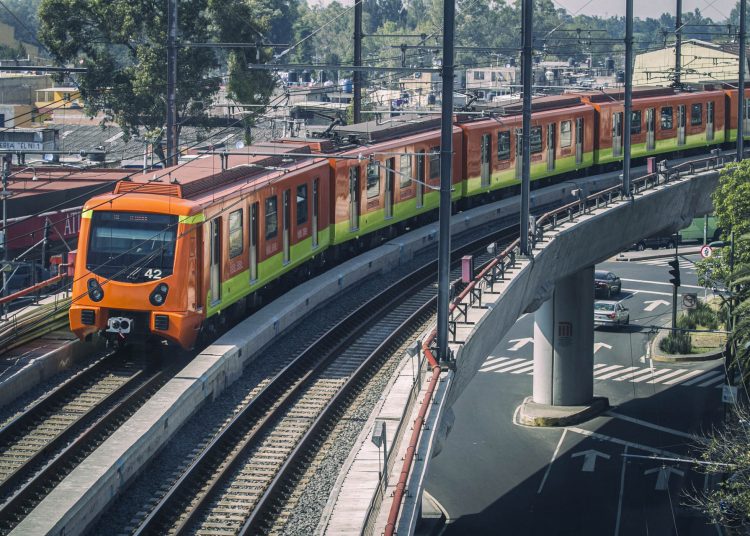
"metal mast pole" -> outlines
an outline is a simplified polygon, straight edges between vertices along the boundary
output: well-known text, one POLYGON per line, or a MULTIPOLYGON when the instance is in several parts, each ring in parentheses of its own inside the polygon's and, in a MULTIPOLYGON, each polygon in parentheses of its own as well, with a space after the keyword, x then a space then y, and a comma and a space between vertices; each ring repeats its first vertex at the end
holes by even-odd
MULTIPOLYGON (((2 157, 2 224, 3 228, 2 239, 2 246, 3 250, 2 261, 2 297, 7 296, 7 263, 8 259, 7 238, 7 201, 8 193, 7 189, 12 157, 10 152, 2 157)), ((3 303, 2 308, 3 319, 4 317, 7 310, 7 305, 3 303)))
MULTIPOLYGON (((363 7, 363 0, 355 0, 354 19, 354 66, 358 67, 362 66, 362 29, 363 7)), ((358 70, 353 71, 353 120, 355 124, 361 122, 361 103, 362 73, 358 70)))
POLYGON ((682 21, 681 17, 682 7, 682 0, 676 0, 675 34, 676 39, 675 46, 675 71, 674 86, 678 88, 681 84, 681 54, 682 32, 682 21))
POLYGON ((742 161, 744 153, 744 119, 746 115, 745 110, 745 96, 744 92, 746 60, 745 38, 746 28, 746 0, 740 0, 740 13, 739 60, 738 106, 737 151, 737 160, 742 161))
POLYGON ((443 36, 442 82, 441 144, 440 165, 439 241, 438 260, 438 318, 437 322, 439 362, 447 362, 451 359, 448 343, 448 323, 450 280, 450 229, 452 173, 452 129, 454 66, 454 33, 455 1, 445 0, 443 8, 444 23, 443 36))
POLYGON ((166 131, 167 144, 166 165, 167 167, 177 164, 177 132, 176 109, 177 53, 176 41, 177 31, 177 0, 168 0, 168 4, 167 23, 168 27, 167 50, 167 105, 166 131))
POLYGON ((632 86, 633 64, 632 51, 633 39, 633 0, 626 0, 626 25, 625 48, 625 79, 624 102, 624 149, 622 185, 623 195, 629 196, 631 191, 630 169, 631 163, 631 144, 632 102, 632 86))
POLYGON ((523 94, 522 117, 522 167, 521 190, 520 225, 520 253, 526 255, 530 253, 529 242, 529 226, 530 174, 530 147, 532 72, 532 32, 533 10, 533 0, 523 0, 522 7, 522 37, 523 41, 522 54, 522 82, 523 94))

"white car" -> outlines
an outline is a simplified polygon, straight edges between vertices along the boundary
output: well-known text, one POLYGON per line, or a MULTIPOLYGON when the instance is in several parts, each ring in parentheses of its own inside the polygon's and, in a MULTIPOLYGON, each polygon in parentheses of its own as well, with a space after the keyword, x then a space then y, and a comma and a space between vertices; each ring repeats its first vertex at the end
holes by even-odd
POLYGON ((625 325, 629 324, 629 310, 621 303, 617 301, 601 300, 594 301, 594 322, 595 326, 608 325, 625 325))

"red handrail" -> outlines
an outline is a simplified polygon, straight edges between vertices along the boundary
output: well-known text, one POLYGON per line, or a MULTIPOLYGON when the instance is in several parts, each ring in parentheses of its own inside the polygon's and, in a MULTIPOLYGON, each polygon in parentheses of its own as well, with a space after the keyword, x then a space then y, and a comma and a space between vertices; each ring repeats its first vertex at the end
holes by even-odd
POLYGON ((16 292, 0 299, 0 305, 7 303, 13 300, 24 296, 28 294, 32 293, 45 287, 57 283, 63 279, 64 275, 58 275, 51 278, 36 284, 32 286, 22 290, 16 292))

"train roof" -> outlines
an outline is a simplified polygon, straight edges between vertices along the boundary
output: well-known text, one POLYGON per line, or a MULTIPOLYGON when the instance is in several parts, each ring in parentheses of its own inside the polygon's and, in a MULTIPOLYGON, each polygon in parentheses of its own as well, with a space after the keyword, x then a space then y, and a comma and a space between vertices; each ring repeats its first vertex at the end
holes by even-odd
POLYGON ((440 128, 440 118, 438 114, 428 116, 415 114, 407 114, 390 118, 384 121, 375 120, 356 124, 337 126, 332 129, 335 136, 342 140, 350 143, 363 144, 376 143, 440 128))
POLYGON ((311 163, 312 159, 304 155, 311 154, 309 145, 304 143, 271 142, 256 144, 234 152, 218 153, 214 152, 198 156, 190 162, 162 170, 157 175, 137 175, 128 180, 123 180, 117 183, 115 194, 121 194, 133 192, 162 195, 195 200, 207 194, 236 185, 244 185, 255 179, 293 170, 301 164, 311 163))

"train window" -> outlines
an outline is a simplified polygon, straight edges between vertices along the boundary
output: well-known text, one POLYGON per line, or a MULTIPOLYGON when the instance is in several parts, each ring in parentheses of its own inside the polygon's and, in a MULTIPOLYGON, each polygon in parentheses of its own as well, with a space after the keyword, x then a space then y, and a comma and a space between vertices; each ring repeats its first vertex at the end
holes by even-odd
POLYGON ((498 131, 498 141, 497 154, 498 160, 506 160, 510 158, 511 149, 510 146, 510 131, 498 131))
POLYGON ((571 121, 561 121, 560 126, 560 147, 568 147, 572 144, 572 140, 571 121))
POLYGON ((308 191, 307 184, 297 186, 296 201, 296 221, 297 225, 301 225, 307 222, 308 216, 308 191))
POLYGON ((230 212, 228 221, 229 223, 229 258, 233 258, 243 253, 243 213, 242 209, 230 212))
POLYGON ((400 180, 400 187, 403 188, 407 187, 411 185, 412 170, 411 169, 411 155, 401 155, 399 164, 400 180))
POLYGON ((636 134, 640 134, 642 130, 642 111, 638 110, 639 111, 631 111, 631 135, 636 134))
POLYGON ((270 239, 276 237, 278 232, 278 203, 276 195, 265 199, 265 231, 266 239, 270 239))
POLYGON ((377 162, 367 164, 366 172, 367 184, 367 197, 370 198, 376 197, 379 195, 380 191, 379 187, 380 183, 380 176, 379 172, 380 166, 377 162))
POLYGON ((693 126, 697 126, 702 124, 702 110, 703 108, 702 103, 696 103, 691 105, 691 115, 690 124, 693 126))
POLYGON ((668 130, 673 128, 673 109, 670 105, 670 107, 661 107, 661 130, 668 130))
POLYGON ((530 128, 530 153, 537 153, 542 151, 542 126, 536 126, 530 128))
POLYGON ((429 164, 430 162, 429 177, 431 179, 438 179, 440 176, 440 147, 432 147, 430 150, 429 164))

